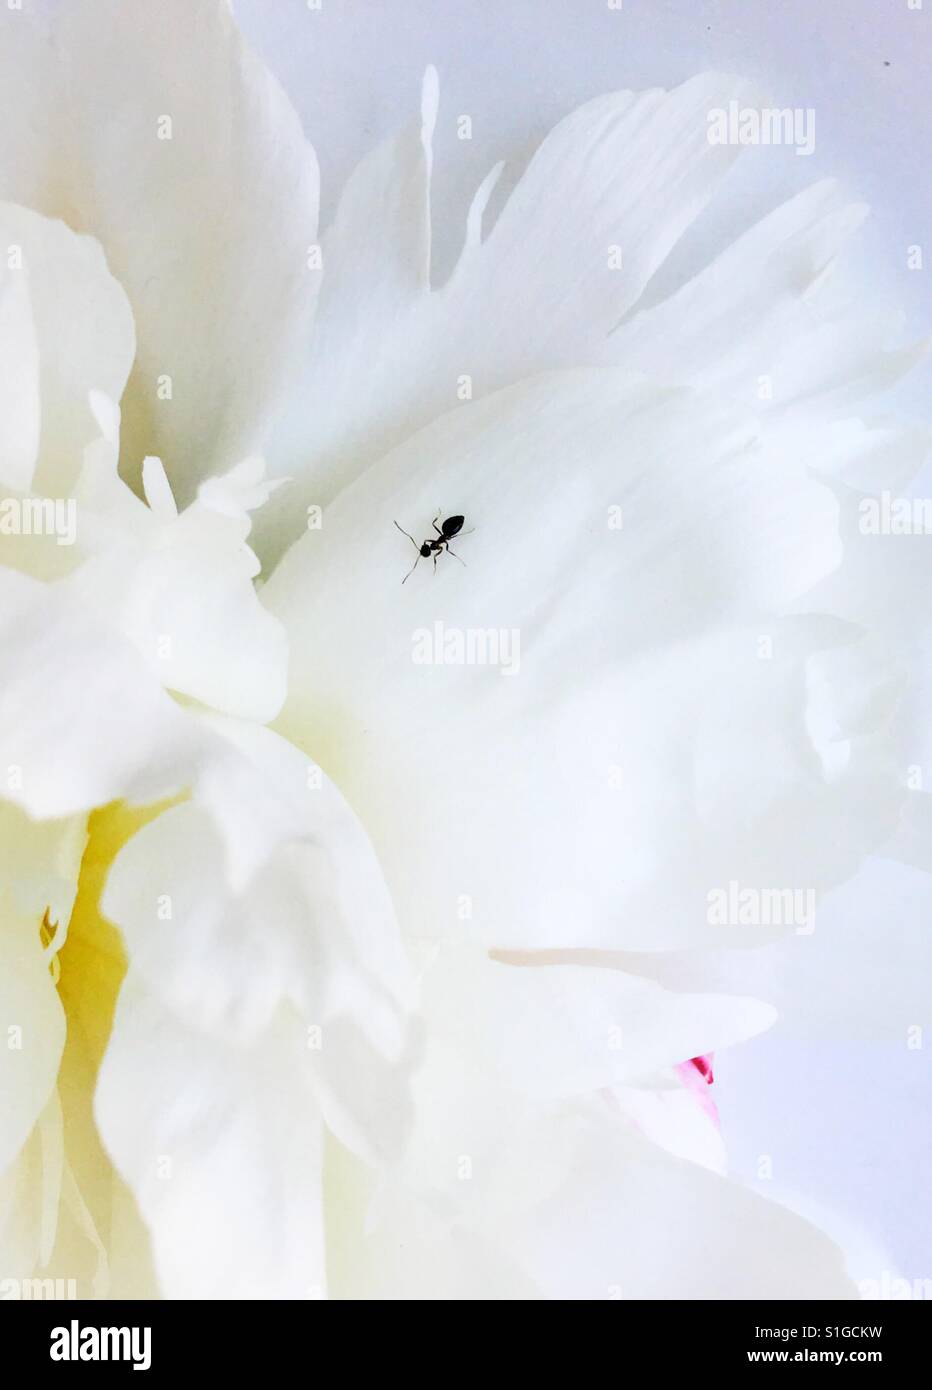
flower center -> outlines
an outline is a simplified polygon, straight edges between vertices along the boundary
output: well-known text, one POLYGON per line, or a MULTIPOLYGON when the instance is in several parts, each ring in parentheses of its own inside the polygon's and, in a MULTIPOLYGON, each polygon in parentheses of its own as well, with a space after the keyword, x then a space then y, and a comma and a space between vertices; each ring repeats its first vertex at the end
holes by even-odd
MULTIPOLYGON (((82 860, 73 910, 64 931, 46 909, 38 932, 66 1015, 66 1040, 57 1079, 57 1103, 60 1122, 49 1125, 50 1151, 43 1154, 44 1178, 61 1163, 61 1186, 44 1181, 46 1218, 55 1223, 55 1241, 49 1270, 78 1280, 78 1297, 105 1296, 111 1280, 113 1259, 120 1259, 120 1247, 133 1249, 140 1295, 144 1297, 151 1278, 151 1262, 146 1234, 131 1194, 116 1172, 100 1141, 93 1115, 94 1094, 100 1065, 110 1036, 118 994, 127 969, 127 957, 120 932, 100 911, 100 899, 113 859, 133 834, 165 808, 165 803, 134 809, 121 802, 96 810, 89 818, 87 843, 82 860)), ((128 1271, 120 1270, 121 1287, 128 1271)))

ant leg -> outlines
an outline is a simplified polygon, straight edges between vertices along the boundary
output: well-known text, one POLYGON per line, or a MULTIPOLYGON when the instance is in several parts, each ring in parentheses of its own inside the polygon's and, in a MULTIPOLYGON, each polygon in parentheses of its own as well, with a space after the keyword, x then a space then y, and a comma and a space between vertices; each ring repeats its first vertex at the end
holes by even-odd
POLYGON ((416 568, 421 557, 419 552, 418 555, 411 569, 402 580, 402 584, 406 583, 407 578, 409 578, 416 568))
POLYGON ((441 517, 442 513, 442 509, 437 511, 438 512, 432 522, 433 529, 437 532, 438 535, 442 536, 444 534, 441 530, 437 525, 437 520, 441 517))
POLYGON ((449 544, 446 547, 446 552, 458 560, 462 564, 466 567, 466 562, 461 559, 457 554, 450 549, 449 544))
POLYGON ((404 530, 395 520, 394 523, 399 531, 409 539, 418 551, 421 549, 418 544, 411 535, 404 530))
POLYGON ((437 564, 439 556, 436 552, 433 557, 433 572, 436 573, 437 564))

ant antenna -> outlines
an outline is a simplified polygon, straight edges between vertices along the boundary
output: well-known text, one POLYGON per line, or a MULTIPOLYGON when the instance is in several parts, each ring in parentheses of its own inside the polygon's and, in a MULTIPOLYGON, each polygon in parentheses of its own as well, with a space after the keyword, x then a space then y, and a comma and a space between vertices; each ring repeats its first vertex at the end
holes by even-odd
POLYGON ((396 528, 409 539, 418 551, 420 551, 420 547, 413 537, 401 527, 397 521, 394 521, 396 528))

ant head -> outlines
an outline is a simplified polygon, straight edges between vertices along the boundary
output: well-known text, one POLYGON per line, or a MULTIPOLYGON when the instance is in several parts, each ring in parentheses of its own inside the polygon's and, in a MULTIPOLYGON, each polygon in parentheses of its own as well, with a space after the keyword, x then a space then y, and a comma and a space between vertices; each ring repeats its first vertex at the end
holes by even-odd
POLYGON ((422 543, 419 554, 423 557, 428 557, 431 553, 431 547, 428 541, 422 543))

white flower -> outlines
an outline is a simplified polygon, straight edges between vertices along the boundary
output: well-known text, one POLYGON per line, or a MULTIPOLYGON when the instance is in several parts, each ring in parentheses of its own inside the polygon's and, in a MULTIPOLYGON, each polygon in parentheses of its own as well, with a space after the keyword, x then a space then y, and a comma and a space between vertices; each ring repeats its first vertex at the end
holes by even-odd
POLYGON ((564 120, 543 144, 490 232, 482 226, 497 170, 476 193, 458 266, 442 288, 431 285, 429 185, 438 82, 427 74, 420 119, 362 161, 318 246, 316 161, 284 96, 243 44, 222 2, 69 4, 51 47, 20 18, 0 46, 0 87, 12 92, 0 184, 0 245, 20 250, 0 266, 0 479, 10 498, 75 499, 76 537, 1 534, 0 750, 4 828, 0 1074, 11 1103, 0 1136, 0 1277, 51 1271, 101 1295, 543 1297, 851 1295, 837 1250, 812 1227, 729 1180, 715 1121, 695 1101, 680 1064, 767 1028, 775 1010, 742 987, 747 950, 809 924, 765 916, 755 924, 710 916, 709 894, 738 887, 822 895, 895 831, 901 807, 892 723, 903 676, 889 620, 914 582, 910 560, 881 590, 871 551, 848 525, 861 493, 903 483, 929 449, 927 431, 865 415, 861 402, 911 364, 912 349, 887 351, 858 302, 830 283, 835 256, 863 212, 820 184, 779 208, 670 298, 638 310, 648 280, 703 208, 739 151, 707 141, 707 111, 755 98, 743 82, 708 74, 673 90, 600 97, 564 120), (441 634, 518 634, 521 664, 415 662, 411 641, 441 634), (467 518, 458 555, 401 583, 416 545, 440 510, 467 518), (728 953, 728 993, 681 987, 698 958, 728 953))

